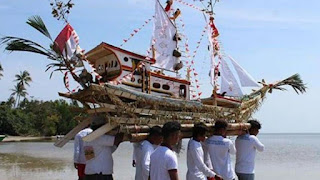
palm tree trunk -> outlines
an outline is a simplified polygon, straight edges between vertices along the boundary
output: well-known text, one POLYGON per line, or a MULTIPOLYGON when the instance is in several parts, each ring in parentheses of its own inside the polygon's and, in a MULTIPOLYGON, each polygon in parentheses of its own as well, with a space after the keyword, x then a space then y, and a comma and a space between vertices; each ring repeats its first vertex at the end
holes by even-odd
POLYGON ((18 102, 17 107, 19 107, 20 103, 20 94, 18 97, 18 102))
POLYGON ((18 99, 18 93, 16 96, 15 105, 15 109, 17 107, 18 99))

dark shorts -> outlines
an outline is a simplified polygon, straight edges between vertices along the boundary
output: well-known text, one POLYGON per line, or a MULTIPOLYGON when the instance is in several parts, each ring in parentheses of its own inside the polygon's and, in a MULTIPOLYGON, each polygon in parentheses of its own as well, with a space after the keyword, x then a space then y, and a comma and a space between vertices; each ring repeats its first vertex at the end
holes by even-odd
POLYGON ((238 177, 238 180, 254 180, 254 174, 250 174, 236 173, 238 177))
POLYGON ((85 175, 85 180, 113 180, 113 179, 112 175, 95 174, 91 175, 85 175))

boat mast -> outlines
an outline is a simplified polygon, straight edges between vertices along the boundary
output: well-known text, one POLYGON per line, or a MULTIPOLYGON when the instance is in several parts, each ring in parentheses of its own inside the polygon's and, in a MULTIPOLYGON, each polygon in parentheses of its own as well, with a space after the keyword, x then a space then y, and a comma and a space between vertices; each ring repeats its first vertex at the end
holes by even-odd
MULTIPOLYGON (((210 0, 209 4, 210 8, 210 11, 207 11, 208 15, 209 13, 209 23, 211 29, 211 25, 215 22, 212 21, 214 20, 213 15, 214 14, 213 11, 213 5, 212 0, 210 0)), ((213 105, 216 106, 217 106, 217 90, 218 90, 216 82, 214 81, 212 94, 213 96, 213 105)), ((217 75, 218 77, 218 73, 216 73, 216 67, 214 67, 214 71, 210 73, 213 73, 213 77, 215 80, 217 75)), ((210 44, 211 47, 212 45, 212 49, 215 50, 215 48, 213 44, 211 43, 210 44)), ((212 42, 213 42, 213 37, 208 37, 211 38, 212 38, 212 42)), ((214 58, 214 55, 211 57, 214 58)), ((212 28, 211 30, 213 30, 212 28)), ((212 53, 214 53, 213 51, 212 53)), ((211 75, 212 77, 212 74, 211 75)))

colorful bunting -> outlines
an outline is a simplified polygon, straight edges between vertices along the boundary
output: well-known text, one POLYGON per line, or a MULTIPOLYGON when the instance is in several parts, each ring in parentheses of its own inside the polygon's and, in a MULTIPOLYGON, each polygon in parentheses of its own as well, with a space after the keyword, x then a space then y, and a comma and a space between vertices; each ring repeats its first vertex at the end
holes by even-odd
POLYGON ((132 34, 131 32, 130 35, 127 39, 123 39, 123 43, 119 46, 121 47, 126 43, 133 37, 136 35, 134 34, 136 34, 144 27, 148 24, 149 24, 149 23, 152 19, 153 18, 149 18, 143 22, 145 23, 141 25, 138 29, 134 29, 132 34))
POLYGON ((202 9, 190 3, 185 2, 181 0, 174 0, 181 4, 185 5, 192 8, 202 12, 205 10, 203 9, 202 9))

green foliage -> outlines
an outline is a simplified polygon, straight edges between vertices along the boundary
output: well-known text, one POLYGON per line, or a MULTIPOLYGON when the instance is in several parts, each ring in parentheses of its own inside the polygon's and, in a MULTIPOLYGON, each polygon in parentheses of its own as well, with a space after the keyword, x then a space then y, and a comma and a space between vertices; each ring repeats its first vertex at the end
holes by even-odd
POLYGON ((60 134, 66 134, 73 128, 77 125, 77 121, 73 117, 80 115, 71 110, 77 107, 68 103, 64 100, 48 101, 44 101, 46 102, 35 100, 29 101, 28 99, 24 99, 20 104, 19 108, 13 108, 12 102, 14 104, 12 97, 6 102, 0 103, 0 134, 19 135, 26 136, 24 135, 41 136, 50 136, 60 134))
POLYGON ((26 23, 28 24, 40 32, 47 37, 52 41, 51 35, 50 34, 40 16, 33 16, 27 19, 29 20, 26 23))
POLYGON ((30 81, 31 83, 32 79, 29 72, 25 70, 22 73, 20 70, 20 74, 16 74, 15 77, 16 79, 14 80, 18 82, 18 85, 23 85, 21 86, 25 87, 25 85, 30 86, 29 83, 30 81))

